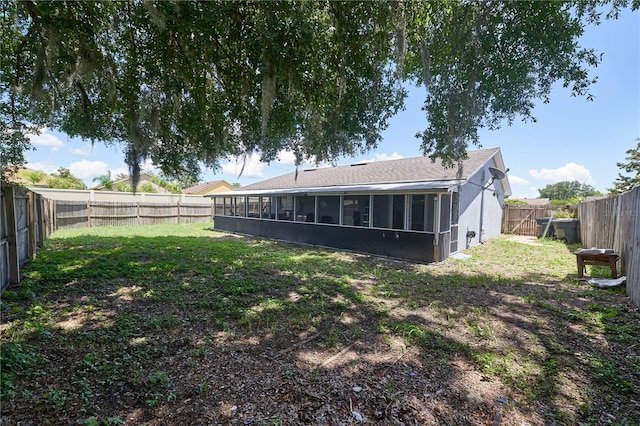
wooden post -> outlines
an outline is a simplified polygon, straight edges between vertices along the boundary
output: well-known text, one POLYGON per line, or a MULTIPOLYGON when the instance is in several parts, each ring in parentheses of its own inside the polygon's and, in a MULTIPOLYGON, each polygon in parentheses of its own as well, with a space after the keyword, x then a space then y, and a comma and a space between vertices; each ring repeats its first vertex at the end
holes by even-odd
POLYGON ((8 249, 8 259, 9 281, 12 285, 20 282, 20 264, 17 240, 18 233, 17 226, 17 222, 15 204, 15 191, 13 186, 5 186, 6 217, 7 221, 6 227, 7 231, 8 249))
POLYGON ((28 207, 29 221, 28 225, 29 239, 29 245, 28 249, 29 255, 32 259, 35 259, 36 255, 37 238, 36 231, 36 209, 35 205, 36 199, 35 195, 37 195, 32 191, 28 191, 28 207))
POLYGON ((49 223, 48 200, 44 198, 43 199, 43 216, 42 218, 44 222, 45 233, 45 237, 49 235, 50 234, 49 229, 49 223))
POLYGON ((181 222, 181 215, 180 206, 180 202, 178 199, 177 204, 177 223, 180 224, 181 222))
POLYGON ((48 232, 47 230, 48 236, 52 234, 54 230, 53 225, 54 218, 54 214, 52 206, 53 201, 48 199, 47 200, 47 226, 48 232))
POLYGON ((91 216, 91 201, 87 201, 87 227, 92 227, 91 216))
POLYGON ((56 200, 51 200, 51 210, 52 228, 52 232, 54 232, 57 228, 57 209, 56 200))
POLYGON ((43 199, 42 194, 36 194, 36 204, 37 226, 37 246, 41 248, 44 246, 45 232, 45 225, 43 211, 43 203, 44 203, 43 199))

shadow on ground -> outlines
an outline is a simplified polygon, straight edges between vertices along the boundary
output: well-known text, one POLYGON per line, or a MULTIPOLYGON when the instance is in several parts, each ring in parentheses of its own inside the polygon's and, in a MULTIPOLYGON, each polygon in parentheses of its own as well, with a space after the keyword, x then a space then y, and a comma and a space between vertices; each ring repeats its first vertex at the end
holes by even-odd
POLYGON ((445 425, 512 424, 639 424, 640 361, 638 354, 640 319, 622 291, 594 289, 572 278, 575 259, 562 244, 522 245, 501 238, 470 251, 471 259, 430 265, 416 265, 368 256, 247 238, 137 237, 131 238, 83 236, 52 240, 28 269, 29 279, 3 297, 2 342, 2 423, 159 424, 354 424, 362 417, 369 424, 441 424, 445 425))

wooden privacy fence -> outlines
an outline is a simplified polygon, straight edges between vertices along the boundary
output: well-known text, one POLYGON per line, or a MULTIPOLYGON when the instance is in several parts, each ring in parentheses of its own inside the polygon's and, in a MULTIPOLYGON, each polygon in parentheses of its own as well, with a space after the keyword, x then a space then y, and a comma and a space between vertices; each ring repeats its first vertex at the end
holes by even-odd
POLYGON ((580 203, 578 207, 578 216, 580 223, 580 235, 584 247, 589 248, 593 247, 614 249, 620 254, 623 273, 627 276, 626 285, 627 294, 635 305, 640 307, 640 186, 636 186, 634 189, 615 197, 580 203))
POLYGON ((167 204, 154 203, 89 201, 83 202, 73 201, 47 200, 47 209, 52 212, 54 218, 53 229, 106 226, 131 226, 155 224, 174 224, 212 221, 213 216, 213 204, 183 204, 179 203, 167 204))
POLYGON ((44 201, 42 196, 21 187, 12 186, 1 183, 0 188, 1 197, 0 207, 0 291, 11 283, 18 283, 21 279, 21 269, 29 259, 35 256, 38 247, 42 247, 46 236, 48 232, 45 226, 46 216, 44 209, 44 201))
POLYGON ((537 236, 536 232, 537 224, 536 219, 540 218, 549 217, 557 210, 564 209, 575 211, 575 207, 569 206, 544 205, 540 206, 506 204, 503 209, 502 224, 502 233, 531 236, 537 236))
POLYGON ((43 247, 45 237, 57 229, 69 228, 107 226, 132 226, 154 224, 174 224, 212 221, 214 212, 213 202, 209 199, 202 204, 192 203, 115 202, 99 201, 68 201, 47 199, 41 195, 25 188, 2 183, 1 189, 0 230, 0 291, 10 284, 21 282, 21 269, 29 259, 35 256, 38 247, 43 247))

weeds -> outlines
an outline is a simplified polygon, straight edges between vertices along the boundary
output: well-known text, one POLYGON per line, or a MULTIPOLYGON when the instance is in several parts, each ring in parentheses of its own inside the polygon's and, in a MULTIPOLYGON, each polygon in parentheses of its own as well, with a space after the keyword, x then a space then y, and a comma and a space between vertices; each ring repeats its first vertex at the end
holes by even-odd
POLYGON ((67 392, 64 390, 50 390, 44 394, 44 399, 49 402, 52 407, 57 410, 63 407, 67 399, 67 392))
POLYGON ((30 370, 41 362, 42 358, 33 347, 24 344, 11 342, 7 343, 3 343, 0 352, 0 372, 1 376, 0 385, 0 400, 4 401, 12 398, 16 395, 14 381, 19 376, 30 374, 30 370))

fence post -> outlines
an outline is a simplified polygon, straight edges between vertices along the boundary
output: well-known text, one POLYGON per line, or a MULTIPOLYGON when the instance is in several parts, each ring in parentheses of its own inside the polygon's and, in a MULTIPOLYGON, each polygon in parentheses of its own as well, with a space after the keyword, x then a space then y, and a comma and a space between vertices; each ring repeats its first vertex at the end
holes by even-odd
POLYGON ((28 206, 29 222, 28 226, 29 238, 29 245, 28 249, 29 255, 34 260, 36 256, 36 249, 37 241, 36 228, 35 215, 36 217, 35 197, 35 193, 32 191, 28 191, 28 206))
POLYGON ((52 207, 53 201, 49 199, 47 199, 47 236, 51 235, 52 234, 54 230, 53 226, 54 216, 55 214, 52 207))
POLYGON ((41 248, 44 246, 45 232, 45 226, 43 210, 44 210, 43 202, 43 196, 40 194, 36 194, 36 202, 37 226, 37 246, 41 248))
POLYGON ((181 217, 180 200, 178 200, 177 203, 177 223, 180 224, 181 222, 181 217))
POLYGON ((43 197, 43 216, 45 237, 49 236, 50 235, 49 228, 49 212, 48 203, 49 205, 48 199, 47 199, 43 197))
POLYGON ((55 232, 58 228, 58 201, 54 200, 52 205, 53 207, 53 229, 55 232))
POLYGON ((91 218, 91 201, 87 201, 87 227, 92 227, 91 218))
POLYGON ((17 237, 18 236, 16 215, 15 202, 15 192, 13 186, 5 186, 6 217, 7 221, 8 258, 9 280, 10 284, 15 284, 20 282, 20 263, 18 250, 17 237))
POLYGON ((52 222, 52 232, 56 230, 57 230, 57 204, 56 200, 52 200, 52 216, 51 214, 52 222))

